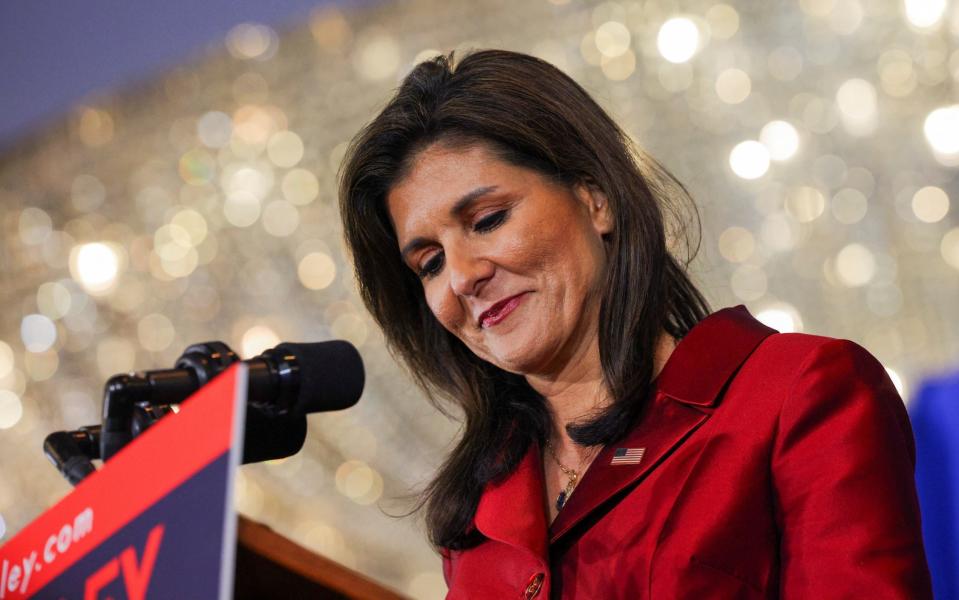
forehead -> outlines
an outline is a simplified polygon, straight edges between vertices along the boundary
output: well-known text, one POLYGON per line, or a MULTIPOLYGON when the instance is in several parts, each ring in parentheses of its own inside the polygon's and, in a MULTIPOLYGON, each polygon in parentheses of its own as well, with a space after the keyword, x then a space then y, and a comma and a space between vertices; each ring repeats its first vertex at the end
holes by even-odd
POLYGON ((419 152, 414 158, 408 172, 401 180, 390 189, 386 200, 391 219, 399 237, 402 232, 421 218, 438 219, 445 215, 456 200, 478 188, 498 185, 517 178, 515 168, 499 159, 486 147, 478 144, 463 148, 449 146, 436 143, 419 152))

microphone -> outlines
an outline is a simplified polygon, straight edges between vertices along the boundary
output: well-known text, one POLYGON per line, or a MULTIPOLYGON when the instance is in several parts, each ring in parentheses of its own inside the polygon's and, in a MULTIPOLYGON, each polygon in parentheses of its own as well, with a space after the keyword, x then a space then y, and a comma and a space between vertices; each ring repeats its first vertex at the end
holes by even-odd
POLYGON ((87 426, 71 432, 60 431, 49 434, 45 439, 43 447, 46 456, 71 485, 75 486, 83 479, 97 470, 91 461, 99 456, 99 448, 100 426, 87 426))
MULTIPOLYGON (((305 442, 307 431, 307 422, 305 416, 282 415, 269 417, 254 406, 247 405, 241 464, 247 464, 289 457, 300 451, 305 442)), ((49 434, 43 444, 44 454, 71 485, 75 486, 86 477, 97 470, 92 461, 100 458, 101 425, 91 425, 72 431, 60 431, 49 434)), ((169 404, 153 407, 137 407, 132 428, 133 438, 142 433, 163 416, 177 412, 169 404)))
MULTIPOLYGON (((243 432, 243 454, 241 461, 243 465, 292 456, 301 450, 306 439, 306 417, 301 415, 271 415, 251 404, 247 404, 243 432)), ((133 413, 133 437, 138 436, 166 415, 180 411, 176 405, 164 404, 150 406, 140 404, 135 407, 133 413)), ((100 458, 98 446, 96 455, 89 458, 100 458)), ((98 439, 100 427, 96 425, 98 439)))
POLYGON ((247 362, 250 371, 249 399, 252 405, 261 407, 269 414, 290 414, 301 415, 345 409, 356 404, 364 388, 365 375, 362 359, 354 346, 346 341, 336 340, 319 343, 283 343, 247 362), (270 391, 279 392, 271 395, 270 391))
MULTIPOLYGON (((316 343, 282 343, 254 358, 243 361, 248 366, 248 403, 266 417, 303 417, 310 413, 344 409, 354 405, 362 393, 365 377, 362 361, 357 350, 348 342, 336 340, 316 343)), ((230 348, 221 342, 207 342, 189 346, 178 360, 174 369, 148 371, 114 376, 106 383, 103 404, 103 424, 100 439, 100 456, 106 461, 131 440, 135 405, 177 404, 239 359, 230 348)))
MULTIPOLYGON (((244 442, 241 463, 247 464, 285 458, 298 453, 304 445, 307 433, 307 421, 305 416, 297 415, 270 415, 252 404, 247 404, 245 412, 244 442)), ((167 414, 179 412, 175 405, 164 405, 150 406, 141 404, 135 407, 132 428, 134 438, 142 433, 167 414)), ((94 426, 96 430, 96 440, 99 441, 100 426, 94 426)), ((99 448, 97 445, 97 454, 89 458, 99 458, 99 448)), ((79 431, 92 429, 88 427, 79 431)), ((67 432, 73 434, 78 432, 67 432)))

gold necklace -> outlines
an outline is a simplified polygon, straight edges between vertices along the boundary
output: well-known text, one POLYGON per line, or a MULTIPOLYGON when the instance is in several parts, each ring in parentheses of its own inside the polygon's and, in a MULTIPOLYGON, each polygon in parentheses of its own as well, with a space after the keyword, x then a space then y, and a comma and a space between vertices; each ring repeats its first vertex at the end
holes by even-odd
MULTIPOLYGON (((559 459, 550 440, 548 438, 545 443, 547 449, 553 460, 568 479, 567 485, 559 494, 556 501, 556 507, 557 511, 561 510, 568 500, 579 479, 579 472, 564 465, 559 459)), ((591 459, 587 464, 591 463, 591 459)))

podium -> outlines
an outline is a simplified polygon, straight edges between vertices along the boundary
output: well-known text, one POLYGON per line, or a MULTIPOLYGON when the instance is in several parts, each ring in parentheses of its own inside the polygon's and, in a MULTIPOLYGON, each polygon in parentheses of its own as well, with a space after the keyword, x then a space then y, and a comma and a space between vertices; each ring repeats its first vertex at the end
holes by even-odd
POLYGON ((334 561, 318 555, 278 534, 266 526, 240 515, 239 519, 234 596, 235 600, 260 600, 271 597, 295 599, 308 599, 405 600, 405 597, 334 561))
POLYGON ((66 600, 144 600, 306 598, 396 599, 402 596, 341 565, 317 555, 257 523, 236 514, 233 499, 234 477, 242 455, 247 374, 245 365, 238 362, 182 403, 179 413, 167 415, 133 441, 0 548, 0 600, 35 598, 66 600))

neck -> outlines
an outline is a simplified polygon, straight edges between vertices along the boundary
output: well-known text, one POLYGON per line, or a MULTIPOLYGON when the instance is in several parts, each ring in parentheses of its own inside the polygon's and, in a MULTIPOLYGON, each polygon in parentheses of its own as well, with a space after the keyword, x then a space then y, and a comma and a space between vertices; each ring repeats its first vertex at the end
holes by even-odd
POLYGON ((594 411, 606 405, 609 395, 599 358, 598 340, 594 337, 590 344, 580 349, 565 361, 561 369, 549 374, 527 375, 527 381, 532 388, 546 400, 551 416, 554 429, 552 437, 557 446, 565 446, 568 439, 565 429, 566 424, 588 417, 594 411))
MULTIPOLYGON (((587 419, 608 405, 611 400, 609 389, 606 384, 599 356, 598 336, 594 336, 591 343, 571 358, 560 371, 550 376, 527 375, 527 380, 531 387, 545 399, 552 418, 553 428, 551 437, 555 447, 572 449, 575 445, 566 432, 566 425, 587 419)), ((663 331, 656 344, 653 369, 653 378, 661 371, 676 345, 676 340, 663 331)))

